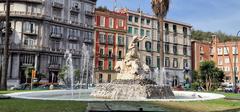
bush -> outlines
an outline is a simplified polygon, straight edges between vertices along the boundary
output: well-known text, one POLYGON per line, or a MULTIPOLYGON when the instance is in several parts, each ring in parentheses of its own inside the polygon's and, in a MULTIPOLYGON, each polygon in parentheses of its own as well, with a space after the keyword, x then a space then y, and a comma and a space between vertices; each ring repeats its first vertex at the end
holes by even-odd
POLYGON ((197 91, 199 86, 201 85, 197 82, 195 82, 191 84, 191 89, 197 91))

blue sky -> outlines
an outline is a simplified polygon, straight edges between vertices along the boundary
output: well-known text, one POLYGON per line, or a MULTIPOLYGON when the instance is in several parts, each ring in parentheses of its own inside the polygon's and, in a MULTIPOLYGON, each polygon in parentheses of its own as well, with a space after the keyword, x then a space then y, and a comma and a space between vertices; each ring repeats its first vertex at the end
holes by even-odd
MULTIPOLYGON (((205 31, 210 31, 215 32, 220 30, 228 34, 235 35, 236 35, 237 31, 240 30, 240 0, 171 0, 170 9, 167 18, 188 23, 192 25, 194 29, 199 29, 205 31)), ((151 0, 117 0, 117 7, 119 8, 123 8, 125 7, 130 9, 135 10, 140 6, 141 8, 144 12, 152 14, 151 5, 151 0)), ((110 9, 112 10, 114 6, 114 0, 98 0, 97 5, 98 6, 106 6, 110 9)))

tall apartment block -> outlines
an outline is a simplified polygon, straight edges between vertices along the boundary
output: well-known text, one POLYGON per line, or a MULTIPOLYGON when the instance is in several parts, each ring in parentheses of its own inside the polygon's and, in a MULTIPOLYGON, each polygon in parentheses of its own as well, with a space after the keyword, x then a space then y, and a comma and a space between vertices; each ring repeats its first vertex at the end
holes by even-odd
MULTIPOLYGON (((11 21, 11 26, 12 32, 10 38, 10 47, 9 66, 8 73, 9 84, 17 84, 26 82, 26 76, 24 72, 26 68, 30 67, 35 69, 39 73, 43 73, 48 75, 45 81, 53 83, 58 81, 58 75, 61 69, 65 64, 64 53, 68 48, 73 55, 73 59, 74 69, 82 69, 81 61, 82 55, 81 47, 85 44, 91 53, 90 52, 90 57, 89 67, 92 67, 93 61, 93 55, 92 48, 93 50, 94 19, 94 15, 95 5, 97 0, 11 0, 11 9, 10 13, 11 21)), ((4 17, 6 9, 5 0, 0 0, 0 16, 4 17)), ((0 45, 3 44, 3 36, 0 40, 0 45)), ((87 81, 91 82, 92 78, 87 81)), ((2 53, 0 53, 0 57, 2 57, 2 53)), ((90 69, 89 73, 94 68, 90 69)), ((2 45, 0 49, 3 49, 2 45)))
POLYGON ((126 9, 121 9, 120 12, 127 14, 128 18, 127 26, 128 30, 126 41, 126 46, 131 41, 132 37, 136 35, 141 36, 147 36, 148 38, 138 44, 138 46, 140 53, 140 59, 144 62, 154 71, 154 69, 159 68, 159 71, 164 74, 166 78, 164 83, 173 86, 182 85, 187 82, 191 80, 191 43, 191 25, 185 23, 168 20, 164 21, 164 48, 164 66, 162 67, 160 66, 161 60, 160 49, 160 29, 158 20, 155 16, 144 13, 141 11, 133 11, 126 9))
POLYGON ((115 79, 116 79, 117 75, 117 72, 113 70, 116 63, 116 62, 122 60, 125 55, 125 51, 126 45, 125 43, 126 39, 127 29, 126 25, 127 21, 127 15, 125 14, 107 10, 96 10, 95 23, 96 24, 95 29, 94 53, 95 65, 95 83, 105 83, 110 82, 115 79))

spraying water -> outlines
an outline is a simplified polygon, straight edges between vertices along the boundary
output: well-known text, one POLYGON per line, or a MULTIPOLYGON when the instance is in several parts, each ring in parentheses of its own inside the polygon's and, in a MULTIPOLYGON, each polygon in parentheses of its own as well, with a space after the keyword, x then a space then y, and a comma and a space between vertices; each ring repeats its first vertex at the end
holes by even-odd
POLYGON ((73 68, 72 55, 68 49, 67 49, 64 55, 65 60, 66 58, 66 63, 67 71, 65 77, 65 79, 67 83, 66 86, 67 84, 68 88, 70 83, 70 88, 72 92, 72 96, 73 96, 74 82, 74 72, 73 74, 74 69, 73 68))

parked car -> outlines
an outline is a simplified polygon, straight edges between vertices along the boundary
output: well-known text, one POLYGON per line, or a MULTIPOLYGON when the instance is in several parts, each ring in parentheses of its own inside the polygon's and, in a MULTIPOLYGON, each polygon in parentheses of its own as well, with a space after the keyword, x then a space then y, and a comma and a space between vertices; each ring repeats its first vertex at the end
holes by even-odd
POLYGON ((233 85, 231 84, 229 85, 227 85, 224 90, 226 92, 233 92, 233 85))

